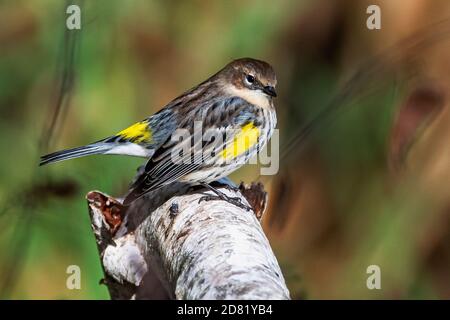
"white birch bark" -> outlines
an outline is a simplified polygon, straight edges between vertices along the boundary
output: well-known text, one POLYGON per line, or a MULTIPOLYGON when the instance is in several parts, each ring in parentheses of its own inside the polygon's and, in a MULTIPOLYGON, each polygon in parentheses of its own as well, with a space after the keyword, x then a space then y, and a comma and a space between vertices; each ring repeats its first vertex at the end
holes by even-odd
POLYGON ((232 197, 240 197, 244 203, 250 203, 255 210, 247 211, 224 201, 216 200, 199 202, 200 197, 212 191, 200 190, 187 192, 181 185, 174 185, 139 199, 127 209, 121 205, 120 201, 97 192, 90 192, 87 196, 91 220, 105 274, 104 283, 108 286, 112 299, 142 299, 159 298, 194 299, 289 299, 289 294, 281 270, 258 220, 265 208, 266 194, 257 184, 247 188, 241 186, 241 192, 221 187, 221 191, 232 197))

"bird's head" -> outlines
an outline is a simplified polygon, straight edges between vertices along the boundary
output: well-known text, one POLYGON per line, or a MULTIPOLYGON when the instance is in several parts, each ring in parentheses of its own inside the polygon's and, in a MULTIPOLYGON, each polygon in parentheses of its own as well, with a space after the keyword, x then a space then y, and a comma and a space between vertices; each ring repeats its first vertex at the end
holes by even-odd
POLYGON ((272 98, 277 96, 275 89, 277 82, 275 73, 271 65, 263 61, 250 58, 244 58, 231 61, 219 74, 219 76, 224 78, 225 85, 228 92, 236 96, 238 96, 254 104, 262 106, 268 105, 272 98))

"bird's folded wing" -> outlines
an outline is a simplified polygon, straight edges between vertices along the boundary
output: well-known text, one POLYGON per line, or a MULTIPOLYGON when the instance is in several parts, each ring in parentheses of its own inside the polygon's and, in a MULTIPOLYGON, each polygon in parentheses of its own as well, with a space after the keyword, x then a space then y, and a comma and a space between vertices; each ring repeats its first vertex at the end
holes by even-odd
POLYGON ((187 139, 178 140, 171 137, 157 149, 154 155, 147 163, 144 171, 132 185, 129 193, 124 200, 125 206, 146 193, 178 180, 188 174, 200 170, 206 166, 217 161, 229 161, 246 151, 253 145, 257 143, 257 139, 260 131, 258 127, 261 122, 257 117, 254 106, 239 99, 230 107, 228 118, 215 114, 213 110, 208 110, 202 120, 204 133, 209 129, 212 136, 221 136, 221 139, 198 139, 192 131, 187 139))

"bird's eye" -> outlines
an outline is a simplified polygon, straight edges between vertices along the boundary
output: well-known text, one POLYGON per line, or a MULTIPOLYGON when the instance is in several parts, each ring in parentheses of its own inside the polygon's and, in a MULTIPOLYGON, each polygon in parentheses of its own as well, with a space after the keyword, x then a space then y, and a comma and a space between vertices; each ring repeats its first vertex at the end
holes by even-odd
POLYGON ((249 74, 250 75, 247 75, 245 79, 248 84, 253 84, 255 80, 254 76, 253 76, 249 74))

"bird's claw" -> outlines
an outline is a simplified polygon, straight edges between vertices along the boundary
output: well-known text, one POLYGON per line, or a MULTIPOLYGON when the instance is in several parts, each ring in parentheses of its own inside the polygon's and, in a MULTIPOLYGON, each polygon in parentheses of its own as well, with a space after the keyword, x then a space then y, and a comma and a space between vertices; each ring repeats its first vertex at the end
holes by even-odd
POLYGON ((237 197, 228 197, 224 195, 223 196, 215 195, 205 195, 207 196, 203 196, 199 199, 198 203, 200 203, 203 201, 222 200, 227 202, 247 211, 249 211, 253 209, 242 202, 241 198, 237 197))

